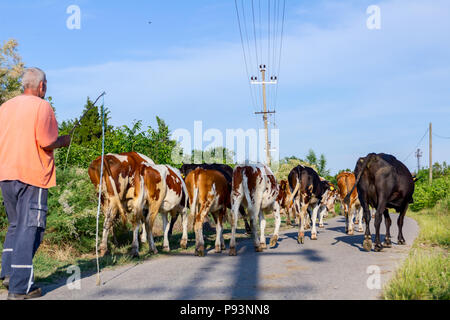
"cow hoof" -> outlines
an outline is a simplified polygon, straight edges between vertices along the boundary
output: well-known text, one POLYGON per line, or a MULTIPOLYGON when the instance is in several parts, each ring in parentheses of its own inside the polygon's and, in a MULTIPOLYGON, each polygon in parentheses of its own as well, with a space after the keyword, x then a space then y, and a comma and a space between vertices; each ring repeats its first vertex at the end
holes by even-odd
POLYGON ((198 246, 200 247, 196 248, 195 255, 200 257, 204 257, 205 253, 204 252, 204 246, 198 246))
POLYGON ((358 232, 363 232, 364 231, 362 227, 360 227, 359 229, 358 227, 358 232))
POLYGON ((225 244, 222 244, 221 246, 221 250, 226 250, 226 248, 225 244))
POLYGON ((311 234, 311 240, 317 240, 317 234, 311 234))
POLYGON ((155 248, 154 249, 150 249, 149 252, 151 254, 158 254, 158 250, 155 248))
POLYGON ((263 250, 261 246, 257 246, 256 248, 255 246, 255 251, 258 252, 262 252, 263 250))
POLYGON ((369 239, 365 239, 363 243, 363 248, 367 251, 371 251, 372 247, 372 241, 369 239))
POLYGON ((386 242, 385 240, 382 244, 382 247, 389 248, 391 248, 392 247, 391 242, 386 242))
POLYGON ((276 235, 275 235, 271 238, 270 243, 270 247, 272 248, 276 246, 278 240, 278 236, 276 235))
POLYGON ((267 249, 267 244, 265 242, 261 242, 260 245, 261 248, 263 249, 267 249))
POLYGON ((304 236, 298 236, 297 242, 300 244, 303 244, 304 242, 304 236))
POLYGON ((222 251, 221 246, 217 245, 216 245, 215 248, 215 253, 221 253, 221 249, 222 251))
POLYGON ((374 251, 377 252, 378 252, 382 251, 383 247, 381 244, 376 244, 374 247, 374 251))
POLYGON ((352 230, 350 230, 346 233, 349 235, 354 235, 354 231, 352 230))
POLYGON ((323 224, 319 224, 319 228, 324 228, 324 225, 323 224))
POLYGON ((398 241, 398 245, 405 245, 406 243, 407 242, 403 239, 399 239, 398 241))
POLYGON ((359 221, 355 221, 354 224, 357 225, 359 224, 359 221))
POLYGON ((229 256, 235 256, 237 255, 236 250, 236 248, 234 247, 230 247, 229 252, 229 256))
POLYGON ((139 257, 139 253, 138 250, 134 249, 132 249, 131 253, 131 257, 133 258, 137 258, 139 257))
POLYGON ((183 249, 187 249, 187 241, 186 239, 182 239, 180 242, 180 247, 183 249))
POLYGON ((170 252, 170 248, 168 247, 163 247, 163 252, 170 252))

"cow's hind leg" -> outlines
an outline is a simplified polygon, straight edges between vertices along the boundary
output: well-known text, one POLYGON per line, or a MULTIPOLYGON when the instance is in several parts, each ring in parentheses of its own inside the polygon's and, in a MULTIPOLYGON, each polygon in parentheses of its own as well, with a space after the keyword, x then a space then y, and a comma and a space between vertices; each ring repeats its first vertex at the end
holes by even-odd
POLYGON ((407 243, 406 242, 403 236, 402 230, 403 226, 404 218, 409 205, 410 204, 406 204, 406 205, 400 213, 397 220, 398 230, 398 243, 399 245, 403 245, 407 243))
POLYGON ((236 233, 238 218, 239 209, 243 196, 243 192, 239 192, 238 195, 233 193, 232 196, 232 208, 230 213, 231 219, 230 218, 231 230, 232 234, 231 234, 229 253, 230 256, 236 256, 237 253, 236 248, 236 240, 235 242, 236 233))
POLYGON ((112 219, 113 221, 112 213, 113 215, 112 209, 108 208, 105 214, 105 218, 103 227, 102 238, 100 248, 100 255, 103 256, 107 253, 108 250, 107 243, 109 233, 112 227, 112 219))
POLYGON ((139 234, 140 224, 141 223, 137 222, 133 225, 133 238, 131 252, 131 256, 134 257, 139 257, 139 234))
POLYGON ((348 225, 348 230, 347 234, 349 235, 353 235, 354 233, 354 221, 355 213, 356 209, 354 205, 352 206, 351 206, 349 210, 348 225))
MULTIPOLYGON (((260 212, 260 206, 253 203, 254 204, 250 204, 251 208, 249 205, 248 211, 250 215, 252 225, 251 225, 254 244, 255 250, 257 252, 262 252, 263 248, 261 246, 261 242, 259 238, 258 240, 258 230, 256 222, 257 216, 260 212)), ((260 217, 260 222, 262 222, 261 218, 260 217)), ((265 225, 265 219, 264 221, 264 227, 265 225)))
POLYGON ((188 216, 187 209, 188 208, 184 207, 181 209, 182 221, 182 237, 180 241, 180 247, 184 249, 187 249, 188 235, 187 231, 188 221, 188 216))
POLYGON ((168 232, 168 236, 171 237, 173 232, 173 228, 178 218, 179 214, 180 213, 175 213, 177 214, 172 214, 170 222, 170 227, 168 232))
POLYGON ((346 204, 344 204, 343 207, 343 209, 345 217, 345 233, 348 233, 349 229, 349 206, 346 204))
POLYGON ((154 254, 157 254, 158 252, 155 245, 153 235, 153 230, 154 222, 156 218, 158 211, 150 210, 149 214, 147 217, 146 222, 147 236, 147 240, 149 244, 149 251, 154 254))
POLYGON ((262 249, 267 249, 267 247, 265 235, 265 230, 266 222, 263 209, 260 209, 259 212, 260 231, 260 245, 262 249))
MULTIPOLYGON (((142 222, 142 230, 140 238, 142 243, 145 243, 147 240, 147 234, 145 225, 145 221, 143 224, 142 222)), ((148 209, 143 209, 144 222, 147 217, 148 215, 148 209)))
POLYGON ((299 205, 298 204, 299 209, 298 210, 298 224, 299 228, 297 240, 298 243, 304 243, 304 234, 305 230, 304 225, 308 214, 307 213, 307 205, 306 203, 302 203, 301 209, 299 205))
MULTIPOLYGON (((275 247, 279 237, 279 229, 281 224, 281 220, 280 207, 278 202, 276 201, 273 202, 272 209, 274 214, 275 222, 275 226, 274 233, 270 241, 270 246, 271 248, 275 247)), ((289 213, 287 210, 288 219, 289 221, 289 213)))
POLYGON ((311 236, 311 240, 317 240, 316 220, 317 219, 318 211, 323 209, 321 207, 318 203, 314 208, 313 210, 312 217, 312 221, 311 236))
POLYGON ((247 216, 245 210, 243 206, 240 206, 239 211, 244 221, 246 233, 249 234, 251 234, 252 231, 249 222, 248 224, 247 216))
POLYGON ((168 212, 163 212, 162 214, 161 212, 163 224, 164 239, 163 242, 163 251, 166 252, 170 252, 170 246, 168 238, 169 234, 170 224, 168 221, 168 212))
POLYGON ((371 213, 368 205, 365 200, 360 202, 363 209, 364 214, 364 218, 366 226, 364 239, 363 244, 363 248, 367 251, 371 251, 372 247, 372 244, 370 230, 370 225, 371 213))
POLYGON ((319 212, 319 228, 324 228, 323 218, 328 215, 327 214, 328 210, 326 206, 324 206, 319 212))
POLYGON ((304 225, 304 229, 307 230, 311 228, 311 223, 310 225, 311 219, 311 210, 309 207, 308 209, 305 216, 304 225))
POLYGON ((385 247, 390 248, 392 245, 390 232, 391 220, 388 209, 385 209, 385 210, 383 213, 385 220, 386 233, 384 242, 382 243, 383 247, 385 247))
POLYGON ((213 215, 216 226, 216 232, 215 251, 217 253, 221 253, 222 249, 222 244, 224 244, 223 239, 223 215, 224 213, 222 209, 220 210, 212 213, 213 215))
POLYGON ((357 210, 357 214, 355 219, 357 219, 358 223, 358 232, 363 232, 363 210, 361 206, 359 206, 357 210))
POLYGON ((196 238, 196 244, 195 255, 198 256, 203 257, 205 254, 205 248, 203 232, 203 223, 205 219, 205 218, 210 210, 212 204, 210 199, 207 199, 201 206, 199 212, 197 212, 195 219, 195 223, 194 227, 196 238))
POLYGON ((386 209, 386 200, 380 197, 378 207, 375 216, 375 222, 374 222, 376 234, 375 235, 375 243, 374 250, 378 252, 381 251, 383 247, 381 243, 380 236, 380 227, 382 220, 382 216, 386 209))

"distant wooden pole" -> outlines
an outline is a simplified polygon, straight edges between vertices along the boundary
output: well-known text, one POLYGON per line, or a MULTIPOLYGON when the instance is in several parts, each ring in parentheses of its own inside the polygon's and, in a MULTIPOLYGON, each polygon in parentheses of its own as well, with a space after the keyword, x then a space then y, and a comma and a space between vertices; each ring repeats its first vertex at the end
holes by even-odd
POLYGON ((432 159, 432 124, 430 121, 429 128, 429 183, 432 184, 432 164, 433 166, 432 159))

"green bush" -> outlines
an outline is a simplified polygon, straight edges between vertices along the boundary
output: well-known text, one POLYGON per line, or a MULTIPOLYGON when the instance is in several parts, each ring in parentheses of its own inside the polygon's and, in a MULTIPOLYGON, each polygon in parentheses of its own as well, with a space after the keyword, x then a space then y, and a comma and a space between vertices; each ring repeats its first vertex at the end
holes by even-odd
MULTIPOLYGON (((92 251, 95 246, 95 233, 97 206, 97 198, 96 193, 87 173, 87 169, 73 168, 67 168, 66 171, 57 170, 57 186, 53 188, 49 189, 47 225, 45 240, 49 243, 59 245, 69 244, 83 253, 92 251)), ((103 215, 100 213, 100 222, 103 222, 103 215)))
MULTIPOLYGON (((81 253, 92 252, 95 247, 95 233, 97 206, 98 199, 96 193, 87 173, 87 169, 73 168, 67 168, 65 172, 61 170, 57 169, 57 186, 49 189, 48 202, 47 227, 44 238, 45 243, 53 244, 61 247, 68 245, 75 248, 81 253)), ((2 232, 0 233, 1 241, 3 242, 8 224, 5 211, 4 206, 0 206, 0 225, 2 232)), ((102 229, 103 215, 101 212, 100 217, 100 227, 102 229)))
POLYGON ((446 198, 449 194, 450 186, 450 175, 448 174, 432 180, 434 181, 432 183, 430 186, 428 179, 422 179, 417 182, 415 186, 415 191, 413 196, 414 202, 410 206, 411 211, 418 211, 427 208, 433 208, 439 200, 446 198))

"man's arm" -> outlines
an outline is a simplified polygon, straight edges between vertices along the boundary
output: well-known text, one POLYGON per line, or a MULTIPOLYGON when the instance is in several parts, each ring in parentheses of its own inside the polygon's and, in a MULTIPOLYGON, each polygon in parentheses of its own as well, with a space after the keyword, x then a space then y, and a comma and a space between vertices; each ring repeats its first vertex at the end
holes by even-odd
POLYGON ((69 135, 58 136, 57 140, 48 146, 44 147, 42 147, 42 149, 49 152, 55 149, 69 146, 71 140, 70 135, 69 135))

